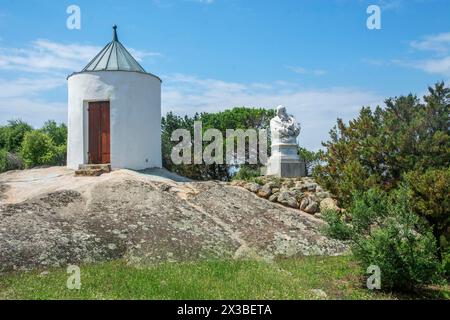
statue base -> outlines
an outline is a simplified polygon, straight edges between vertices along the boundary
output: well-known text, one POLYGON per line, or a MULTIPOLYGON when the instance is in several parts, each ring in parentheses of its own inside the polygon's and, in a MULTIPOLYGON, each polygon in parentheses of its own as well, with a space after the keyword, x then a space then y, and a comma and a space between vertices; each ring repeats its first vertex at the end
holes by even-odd
POLYGON ((278 161, 278 159, 274 159, 270 158, 267 165, 264 170, 263 175, 282 177, 302 177, 306 176, 305 167, 305 163, 299 160, 295 161, 278 161))
POLYGON ((267 166, 262 174, 265 175, 270 175, 280 177, 302 177, 306 176, 306 171, 305 162, 300 160, 300 158, 297 153, 297 144, 287 143, 280 143, 272 146, 272 156, 268 160, 267 166))

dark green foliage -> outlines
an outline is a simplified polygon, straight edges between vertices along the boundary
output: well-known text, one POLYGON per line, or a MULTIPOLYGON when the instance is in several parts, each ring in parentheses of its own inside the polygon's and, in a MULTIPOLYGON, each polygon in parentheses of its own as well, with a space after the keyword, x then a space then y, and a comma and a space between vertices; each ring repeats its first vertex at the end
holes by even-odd
POLYGON ((0 149, 0 172, 2 172, 7 171, 7 167, 8 167, 7 163, 7 159, 8 151, 7 153, 6 149, 0 149))
POLYGON ((448 281, 450 280, 450 247, 447 243, 446 249, 443 253, 442 251, 442 263, 444 272, 448 281))
POLYGON ((44 133, 38 130, 34 130, 26 133, 23 141, 21 151, 21 155, 26 167, 29 168, 40 165, 50 165, 54 163, 57 152, 56 147, 50 137, 44 133))
POLYGON ((10 153, 5 149, 0 149, 0 173, 3 172, 11 170, 16 170, 23 169, 24 165, 22 160, 18 155, 10 153))
POLYGON ((352 233, 351 226, 345 222, 342 215, 334 210, 329 209, 321 213, 323 218, 327 223, 323 230, 326 235, 332 238, 340 240, 350 240, 352 233))
POLYGON ((438 241, 440 248, 440 255, 450 250, 450 167, 446 169, 430 169, 424 172, 420 171, 412 171, 404 175, 404 177, 408 190, 408 196, 414 211, 418 214, 423 216, 429 222, 433 229, 433 233, 438 241))
POLYGON ((33 130, 31 126, 21 120, 10 120, 6 126, 0 126, 0 149, 4 149, 9 152, 13 153, 17 153, 20 149, 23 140, 26 133, 33 130))
POLYGON ((31 126, 21 120, 11 120, 5 125, 0 127, 0 172, 11 170, 22 169, 23 167, 23 163, 21 158, 19 154, 22 142, 26 134, 34 129, 31 126))
POLYGON ((162 156, 162 162, 164 167, 168 169, 175 166, 171 160, 171 152, 173 147, 176 143, 172 142, 171 139, 172 132, 173 132, 177 129, 186 129, 191 131, 191 135, 193 136, 193 131, 194 119, 198 119, 198 115, 195 115, 193 119, 187 116, 181 117, 176 115, 172 112, 170 112, 166 114, 166 116, 161 118, 161 126, 162 156))
POLYGON ((437 254, 436 240, 433 235, 430 228, 418 215, 414 213, 408 201, 407 191, 402 188, 393 193, 388 201, 377 207, 378 216, 365 232, 357 234, 355 240, 356 244, 353 248, 354 256, 367 266, 371 264, 377 265, 381 268, 383 286, 387 289, 409 290, 429 284, 437 283, 442 280, 442 270, 437 254))
POLYGON ((48 120, 40 130, 47 135, 51 139, 54 146, 52 165, 66 165, 67 147, 67 135, 68 137, 67 127, 64 123, 58 124, 52 120, 48 120))
POLYGON ((327 149, 321 157, 323 163, 315 167, 315 175, 319 183, 338 196, 343 205, 348 205, 353 191, 364 191, 374 187, 378 187, 388 191, 396 188, 399 184, 403 175, 412 170, 425 171, 433 168, 447 169, 450 165, 450 143, 449 124, 450 88, 445 87, 444 83, 439 83, 433 88, 429 88, 429 94, 423 98, 426 103, 421 103, 414 95, 386 100, 386 109, 378 107, 373 111, 368 108, 362 108, 357 119, 350 121, 348 126, 339 118, 336 126, 330 132, 330 141, 323 144, 327 149))
POLYGON ((67 126, 64 124, 58 124, 52 120, 47 121, 41 129, 34 130, 30 125, 20 120, 10 120, 6 126, 0 126, 0 172, 18 169, 23 169, 24 166, 28 168, 40 165, 64 165, 66 162, 67 136, 67 126))
MULTIPOLYGON (((166 169, 176 172, 184 176, 199 180, 218 180, 227 181, 231 179, 235 168, 231 165, 226 163, 222 164, 203 165, 188 164, 174 165, 171 159, 171 153, 173 148, 178 142, 171 142, 171 135, 174 130, 183 128, 191 131, 191 138, 194 139, 194 121, 202 121, 202 131, 212 128, 217 129, 222 132, 223 138, 223 150, 225 156, 226 140, 226 129, 269 129, 270 119, 274 117, 276 111, 259 108, 252 108, 238 107, 221 112, 196 114, 192 117, 181 117, 169 112, 166 116, 162 118, 162 143, 163 165, 166 169)), ((258 170, 262 164, 250 165, 240 165, 241 169, 248 166, 250 170, 258 170)), ((204 142, 203 148, 210 143, 204 142)), ((248 153, 248 146, 246 146, 246 153, 248 153)))
POLYGON ((422 102, 413 94, 386 100, 386 109, 378 107, 373 111, 368 108, 362 108, 357 119, 351 120, 347 126, 340 118, 336 126, 330 132, 330 140, 323 144, 327 149, 321 156, 321 163, 315 167, 314 174, 318 182, 337 196, 342 206, 347 207, 356 205, 351 203, 353 192, 364 192, 373 188, 390 192, 395 191, 402 183, 406 183, 412 212, 425 218, 430 225, 439 247, 439 257, 449 244, 449 224, 450 146, 449 118, 450 114, 450 88, 439 82, 434 88, 429 88, 429 92, 422 102))
POLYGON ((378 189, 370 189, 366 192, 354 192, 352 204, 349 209, 349 216, 350 214, 352 228, 357 236, 367 234, 373 226, 380 226, 389 214, 387 209, 389 205, 389 199, 387 193, 378 189))
POLYGON ((62 145, 66 145, 67 141, 67 126, 63 123, 62 122, 59 126, 54 120, 48 120, 41 129, 41 131, 49 136, 52 140, 54 144, 58 146, 62 145))
POLYGON ((308 176, 312 174, 312 171, 315 166, 319 165, 321 157, 323 157, 323 151, 321 150, 317 151, 319 152, 310 151, 305 148, 299 146, 298 150, 301 160, 305 161, 306 169, 306 173, 308 176))
POLYGON ((329 225, 326 230, 327 234, 337 236, 345 235, 350 240, 353 253, 360 262, 363 271, 372 264, 380 267, 381 273, 382 290, 411 290, 429 284, 439 283, 442 279, 442 269, 437 254, 436 240, 433 235, 429 226, 422 218, 413 211, 410 205, 406 188, 403 187, 389 195, 385 192, 378 189, 371 189, 366 192, 358 192, 354 194, 351 208, 347 212, 349 224, 344 224, 337 214, 332 215, 326 214, 329 225))
POLYGON ((261 170, 259 169, 253 169, 249 166, 241 166, 241 168, 239 170, 233 177, 234 180, 251 180, 255 178, 257 178, 261 176, 261 170))

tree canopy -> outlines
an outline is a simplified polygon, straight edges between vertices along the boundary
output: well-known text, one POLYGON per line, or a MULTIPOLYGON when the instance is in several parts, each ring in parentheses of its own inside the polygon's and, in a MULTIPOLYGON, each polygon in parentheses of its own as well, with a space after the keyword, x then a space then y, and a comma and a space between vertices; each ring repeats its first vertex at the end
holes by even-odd
POLYGON ((346 124, 339 118, 337 124, 330 132, 330 140, 322 144, 327 149, 321 156, 321 164, 315 167, 314 174, 318 181, 337 196, 342 205, 347 207, 351 206, 355 193, 376 189, 388 192, 394 192, 399 188, 406 188, 410 206, 417 214, 428 221, 440 248, 440 254, 450 250, 450 208, 448 204, 450 191, 450 135, 449 128, 450 88, 443 83, 437 83, 434 87, 430 87, 422 102, 413 94, 387 99, 385 108, 378 107, 373 111, 367 107, 362 108, 357 118, 346 124))
MULTIPOLYGON (((172 132, 177 129, 184 128, 191 132, 193 138, 194 121, 202 121, 202 133, 210 128, 218 129, 225 138, 227 129, 253 129, 257 130, 262 129, 269 129, 270 119, 275 116, 275 111, 261 108, 255 108, 237 107, 235 108, 215 113, 206 113, 196 114, 192 117, 186 116, 182 117, 169 112, 166 116, 162 118, 162 144, 163 166, 168 169, 188 177, 199 180, 205 180, 212 179, 225 181, 230 179, 233 174, 233 169, 235 166, 228 164, 215 164, 207 165, 189 164, 175 165, 171 159, 171 154, 172 148, 178 143, 171 141, 172 132)), ((256 169, 260 167, 261 163, 254 165, 243 165, 252 167, 256 169)), ((225 155, 226 142, 224 138, 223 143, 224 153, 225 155)), ((246 146, 246 153, 248 153, 248 146, 246 146)))

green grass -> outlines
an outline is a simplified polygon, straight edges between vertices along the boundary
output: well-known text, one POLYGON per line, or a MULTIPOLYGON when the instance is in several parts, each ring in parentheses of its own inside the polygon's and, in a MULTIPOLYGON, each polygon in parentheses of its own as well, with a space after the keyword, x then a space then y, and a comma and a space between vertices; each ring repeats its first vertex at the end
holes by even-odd
POLYGON ((448 289, 437 288, 412 296, 400 296, 386 293, 372 292, 363 287, 364 279, 358 275, 359 269, 350 257, 306 257, 299 259, 283 259, 273 263, 249 261, 213 261, 189 263, 167 263, 141 268, 130 266, 122 261, 117 261, 81 266, 81 290, 69 290, 65 287, 68 276, 65 269, 54 269, 45 274, 40 271, 3 275, 0 279, 0 299, 313 299, 318 298, 310 290, 319 289, 325 291, 329 299, 386 299, 409 298, 449 298, 448 289))

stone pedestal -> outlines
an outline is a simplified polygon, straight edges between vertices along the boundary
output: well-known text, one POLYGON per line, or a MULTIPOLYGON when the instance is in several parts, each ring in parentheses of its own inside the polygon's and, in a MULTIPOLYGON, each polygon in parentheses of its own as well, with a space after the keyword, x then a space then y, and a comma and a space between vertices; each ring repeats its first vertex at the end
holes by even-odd
POLYGON ((281 177, 301 177, 306 175, 305 168, 305 163, 300 158, 297 153, 297 143, 278 143, 271 146, 272 154, 267 163, 265 175, 271 175, 281 177))

